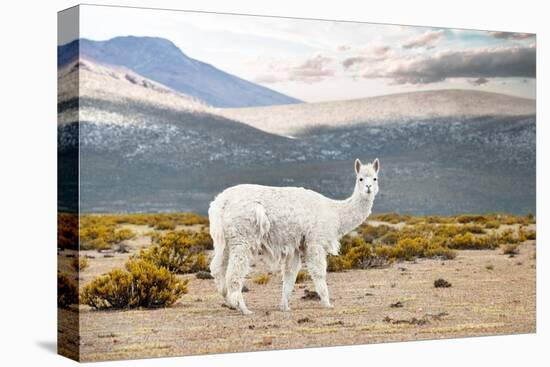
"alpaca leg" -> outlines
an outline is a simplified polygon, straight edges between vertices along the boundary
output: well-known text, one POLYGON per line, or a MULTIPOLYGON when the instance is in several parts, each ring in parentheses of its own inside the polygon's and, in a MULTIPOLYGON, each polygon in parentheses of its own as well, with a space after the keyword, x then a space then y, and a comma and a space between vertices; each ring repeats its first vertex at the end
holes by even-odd
POLYGON ((281 306, 282 311, 290 311, 289 303, 289 299, 293 290, 295 283, 297 275, 301 267, 301 262, 299 253, 295 251, 295 253, 288 255, 285 260, 282 271, 283 275, 282 297, 281 306))
POLYGON ((229 251, 229 259, 227 267, 227 271, 225 279, 226 281, 227 294, 226 301, 229 306, 240 310, 243 315, 247 315, 252 313, 246 306, 242 293, 243 282, 249 270, 250 252, 245 245, 237 245, 231 247, 229 251))
POLYGON ((314 283, 316 290, 320 297, 322 305, 328 308, 334 307, 330 303, 328 289, 326 282, 326 270, 327 266, 325 250, 320 246, 309 246, 306 251, 306 262, 309 273, 314 283))
POLYGON ((210 266, 210 270, 213 277, 214 277, 215 283, 220 294, 225 298, 227 294, 226 282, 225 278, 227 269, 228 261, 228 246, 224 246, 224 249, 215 248, 214 252, 214 256, 211 262, 210 266))

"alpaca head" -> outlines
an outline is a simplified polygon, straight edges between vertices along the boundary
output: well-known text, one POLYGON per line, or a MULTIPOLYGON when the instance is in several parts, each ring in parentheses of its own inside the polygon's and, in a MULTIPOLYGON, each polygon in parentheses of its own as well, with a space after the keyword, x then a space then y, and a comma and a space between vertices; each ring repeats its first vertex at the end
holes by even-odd
POLYGON ((378 158, 377 158, 371 163, 362 164, 360 160, 356 159, 355 163, 356 181, 356 189, 361 195, 369 198, 374 199, 379 190, 378 181, 378 173, 380 168, 380 164, 378 158))

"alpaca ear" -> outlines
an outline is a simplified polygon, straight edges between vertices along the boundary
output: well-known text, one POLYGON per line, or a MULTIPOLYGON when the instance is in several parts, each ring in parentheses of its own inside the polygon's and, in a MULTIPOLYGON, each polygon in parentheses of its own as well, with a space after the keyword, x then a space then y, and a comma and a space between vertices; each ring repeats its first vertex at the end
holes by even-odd
POLYGON ((362 163, 361 162, 359 159, 356 159, 355 162, 355 168, 356 174, 359 174, 362 163))
POLYGON ((373 167, 376 173, 378 173, 380 166, 379 160, 377 157, 373 162, 373 167))

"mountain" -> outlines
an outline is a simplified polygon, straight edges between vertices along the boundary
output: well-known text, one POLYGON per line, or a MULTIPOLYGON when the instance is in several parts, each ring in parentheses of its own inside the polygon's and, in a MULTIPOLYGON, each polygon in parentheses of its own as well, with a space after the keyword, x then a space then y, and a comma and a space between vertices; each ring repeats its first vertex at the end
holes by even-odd
POLYGON ((368 126, 372 125, 406 123, 424 120, 463 120, 488 116, 514 116, 531 115, 535 113, 536 105, 534 100, 493 93, 470 90, 438 90, 395 94, 375 97, 350 100, 280 106, 218 110, 218 114, 241 121, 267 132, 285 135, 298 135, 311 129, 326 128, 340 128, 361 125, 368 126))
MULTIPOLYGON (((379 157, 381 161, 380 193, 374 206, 374 212, 394 211, 417 214, 447 214, 503 211, 522 214, 535 211, 536 153, 536 117, 533 101, 495 94, 456 90, 402 94, 357 100, 286 106, 259 107, 230 110, 209 106, 193 96, 179 92, 126 68, 103 65, 85 59, 66 64, 59 72, 59 113, 58 140, 61 166, 67 166, 66 161, 80 159, 80 209, 85 212, 194 211, 205 214, 209 203, 225 187, 244 182, 280 186, 301 186, 313 189, 333 198, 343 198, 351 193, 354 183, 353 161, 356 157, 364 160, 379 157), (74 80, 78 80, 80 99, 75 102, 74 80)), ((74 192, 69 189, 59 194, 62 207, 74 192)))
POLYGON ((192 58, 186 55, 170 41, 162 38, 129 36, 127 37, 118 37, 105 41, 96 41, 85 39, 76 40, 70 43, 58 47, 58 67, 60 68, 77 59, 80 52, 80 58, 94 60, 99 63, 125 67, 149 79, 160 83, 174 90, 197 98, 213 106, 220 107, 242 107, 300 103, 301 101, 227 73, 211 65, 192 58))
POLYGON ((80 182, 80 210, 97 212, 128 211, 202 210, 219 188, 216 179, 223 175, 232 175, 232 168, 245 167, 252 162, 268 161, 273 155, 265 147, 285 152, 294 143, 291 139, 267 133, 244 124, 211 113, 212 108, 190 96, 172 90, 124 68, 116 68, 97 64, 89 60, 79 60, 66 65, 58 71, 58 153, 62 188, 59 192, 59 205, 63 208, 71 207, 70 201, 74 199, 74 187, 80 182), (79 176, 66 173, 80 161, 79 176), (73 80, 78 80, 78 88, 74 88, 73 80))

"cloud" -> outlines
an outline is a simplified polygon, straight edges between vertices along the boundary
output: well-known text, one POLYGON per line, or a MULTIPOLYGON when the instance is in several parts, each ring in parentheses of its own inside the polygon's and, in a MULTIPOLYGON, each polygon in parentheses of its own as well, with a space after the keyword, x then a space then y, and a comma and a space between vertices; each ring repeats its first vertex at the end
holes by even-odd
POLYGON ((440 30, 436 31, 428 31, 418 36, 413 37, 408 39, 402 46, 403 48, 408 49, 425 47, 428 48, 433 48, 436 43, 437 43, 443 38, 444 34, 444 30, 440 30))
POLYGON ((481 78, 504 77, 534 78, 536 74, 536 49, 533 45, 528 47, 517 47, 453 51, 451 50, 438 53, 434 55, 425 55, 407 58, 399 57, 388 60, 379 67, 363 73, 364 78, 384 78, 391 79, 394 84, 428 84, 443 81, 449 78, 481 78))
POLYGON ((501 31, 490 31, 489 34, 495 38, 502 39, 522 40, 527 39, 535 38, 536 34, 526 33, 502 32, 503 31, 501 31))
POLYGON ((337 50, 339 51, 346 52, 344 51, 349 51, 352 47, 349 45, 344 44, 339 46, 338 45, 337 50))
POLYGON ((364 64, 369 63, 382 61, 388 59, 392 55, 390 46, 377 45, 373 45, 363 50, 358 56, 348 57, 342 61, 342 65, 347 69, 355 66, 364 64))
POLYGON ((327 78, 335 75, 335 70, 329 66, 334 62, 332 58, 321 55, 317 55, 308 59, 297 65, 282 64, 280 63, 272 63, 268 65, 268 72, 255 78, 256 82, 268 84, 289 81, 296 81, 308 83, 312 83, 319 82, 327 78))
POLYGON ((482 77, 472 80, 470 80, 470 84, 474 85, 475 86, 480 86, 488 83, 490 81, 486 78, 482 77))

